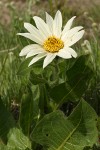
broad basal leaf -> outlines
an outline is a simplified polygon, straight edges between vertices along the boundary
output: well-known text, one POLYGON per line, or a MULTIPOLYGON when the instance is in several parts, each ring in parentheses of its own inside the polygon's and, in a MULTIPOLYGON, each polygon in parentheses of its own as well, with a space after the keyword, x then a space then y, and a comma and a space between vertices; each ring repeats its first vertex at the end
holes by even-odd
POLYGON ((29 67, 28 66, 28 65, 32 58, 27 58, 29 59, 24 60, 19 67, 17 74, 18 75, 23 75, 24 76, 30 72, 31 68, 29 67))
POLYGON ((88 86, 88 81, 90 80, 93 73, 91 69, 86 65, 86 59, 85 57, 87 56, 81 56, 75 63, 72 68, 69 69, 66 73, 67 78, 66 82, 58 85, 51 89, 50 94, 53 99, 58 105, 59 106, 60 106, 65 102, 69 100, 79 100, 81 98, 88 86))
POLYGON ((35 63, 30 67, 28 67, 29 64, 33 57, 30 57, 28 58, 22 62, 20 66, 19 67, 17 74, 18 75, 22 75, 22 76, 30 73, 30 72, 32 68, 35 73, 36 74, 41 74, 41 72, 43 72, 42 64, 42 60, 39 61, 35 63))
MULTIPOLYGON (((34 85, 36 86, 32 86, 32 91, 28 91, 27 93, 23 94, 22 98, 21 99, 20 114, 19 119, 19 123, 21 127, 24 134, 28 136, 30 135, 30 132, 33 120, 36 121, 33 119, 38 119, 36 118, 38 115, 39 111, 37 98, 39 94, 38 86, 34 85)), ((35 123, 34 124, 35 126, 35 123)))
POLYGON ((84 93, 86 90, 88 86, 88 82, 91 78, 93 74, 93 72, 89 66, 88 67, 89 56, 81 56, 76 62, 71 69, 70 69, 66 72, 67 78, 67 82, 69 86, 70 84, 70 86, 77 97, 81 98, 81 97, 84 93))
POLYGON ((46 83, 46 80, 39 74, 40 75, 35 74, 32 70, 30 74, 30 79, 31 83, 35 85, 40 84, 46 83))
POLYGON ((2 101, 0 99, 0 150, 18 150, 23 149, 21 150, 26 150, 26 148, 31 148, 31 144, 28 138, 24 135, 20 129, 17 129, 16 124, 12 116, 7 110, 2 101))
POLYGON ((0 100, 0 140, 6 142, 7 142, 7 135, 10 129, 14 127, 15 126, 15 122, 11 114, 8 112, 1 99, 0 100))
POLYGON ((32 149, 31 148, 31 143, 28 138, 24 135, 20 129, 14 128, 12 129, 11 129, 8 135, 8 140, 9 138, 8 142, 7 147, 8 148, 11 150, 26 150, 26 148, 32 149))
POLYGON ((98 134, 97 133, 96 123, 97 117, 95 112, 89 104, 87 104, 83 99, 77 106, 72 113, 68 118, 64 116, 64 114, 60 111, 56 111, 45 116, 39 123, 35 128, 31 136, 34 141, 42 145, 44 145, 48 147, 48 150, 83 150, 85 146, 94 146, 92 145, 96 142, 98 134))
POLYGON ((49 99, 47 90, 45 86, 45 84, 44 86, 43 84, 39 86, 40 93, 39 100, 39 105, 38 103, 40 111, 42 117, 43 114, 44 116, 44 114, 49 112, 50 111, 49 108, 49 99))

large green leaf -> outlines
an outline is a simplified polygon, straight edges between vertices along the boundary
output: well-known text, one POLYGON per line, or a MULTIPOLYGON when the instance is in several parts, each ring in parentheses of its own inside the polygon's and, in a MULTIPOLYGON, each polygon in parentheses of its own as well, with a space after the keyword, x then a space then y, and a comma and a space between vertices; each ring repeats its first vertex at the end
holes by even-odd
POLYGON ((79 100, 82 96, 86 90, 88 86, 88 81, 90 80, 93 73, 91 69, 90 69, 86 63, 86 59, 89 59, 85 56, 80 56, 82 57, 78 58, 74 65, 66 72, 67 80, 65 83, 62 83, 58 85, 51 89, 50 94, 53 99, 58 105, 57 107, 62 105, 64 101, 65 102, 69 100, 79 100))
POLYGON ((23 61, 19 67, 17 74, 18 75, 24 75, 24 76, 30 72, 31 68, 27 66, 30 64, 28 63, 32 60, 32 56, 31 58, 29 58, 23 61))
POLYGON ((23 149, 21 150, 25 150, 27 148, 31 148, 31 144, 28 138, 24 135, 20 129, 17 129, 16 124, 12 116, 7 110, 1 99, 0 100, 0 150, 20 150, 21 147, 23 149))
POLYGON ((48 150, 82 150, 87 146, 93 146, 93 145, 97 140, 98 133, 97 132, 96 124, 97 116, 95 112, 89 104, 83 100, 77 105, 77 106, 72 113, 68 118, 64 116, 64 114, 60 111, 56 111, 45 116, 34 129, 31 136, 34 141, 42 145, 44 145, 48 147, 48 150))
POLYGON ((42 118, 42 114, 43 115, 51 111, 50 109, 51 109, 49 105, 49 99, 48 92, 45 85, 43 84, 42 83, 39 87, 40 91, 39 100, 39 107, 41 115, 42 118))
POLYGON ((40 84, 46 83, 46 80, 41 76, 43 75, 38 74, 40 75, 35 74, 32 70, 30 74, 30 79, 31 83, 35 85, 40 84))
POLYGON ((0 140, 6 143, 7 141, 7 135, 10 129, 14 127, 15 126, 15 122, 12 116, 7 110, 1 99, 0 100, 0 140))
POLYGON ((32 69, 34 69, 32 70, 36 73, 34 74, 41 74, 42 71, 43 73, 42 60, 39 61, 33 64, 32 66, 28 67, 29 64, 33 57, 31 57, 26 59, 21 63, 21 65, 19 67, 17 74, 18 75, 22 75, 23 76, 29 74, 32 69))
POLYGON ((67 77, 67 82, 69 86, 70 84, 70 86, 73 90, 73 91, 75 94, 76 95, 80 98, 86 90, 88 86, 88 82, 91 78, 93 74, 93 72, 89 66, 88 67, 89 56, 81 56, 76 62, 73 66, 73 67, 69 69, 66 73, 67 77))
POLYGON ((11 128, 8 134, 8 140, 7 145, 1 144, 0 145, 0 150, 27 150, 25 149, 31 150, 31 143, 28 138, 24 135, 20 129, 16 128, 12 128, 12 130, 11 128))
MULTIPOLYGON (((34 85, 36 86, 32 86, 32 90, 31 90, 24 94, 23 95, 21 99, 21 106, 20 111, 19 122, 21 127, 24 134, 28 136, 30 135, 31 125, 32 127, 32 122, 36 119, 37 119, 39 111, 37 98, 39 94, 38 86, 34 85)), ((35 125, 35 122, 34 123, 35 125)))
POLYGON ((23 134, 21 130, 16 128, 12 128, 9 133, 8 136, 8 141, 7 148, 9 148, 11 150, 26 150, 26 148, 32 149, 31 148, 31 143, 27 137, 23 134))

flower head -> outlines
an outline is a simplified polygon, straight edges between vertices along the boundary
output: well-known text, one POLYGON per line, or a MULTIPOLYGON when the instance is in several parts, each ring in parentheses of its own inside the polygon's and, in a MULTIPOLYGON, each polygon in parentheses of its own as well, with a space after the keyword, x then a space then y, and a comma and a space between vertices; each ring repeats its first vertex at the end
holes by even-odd
POLYGON ((27 46, 22 49, 19 55, 22 56, 26 56, 26 58, 33 56, 34 56, 30 63, 29 62, 29 66, 36 62, 42 58, 45 57, 43 64, 43 68, 44 68, 53 61, 53 59, 57 56, 61 57, 65 59, 69 59, 73 57, 75 58, 77 57, 77 53, 70 47, 74 44, 81 39, 84 33, 84 30, 81 29, 83 28, 82 26, 78 26, 71 29, 72 23, 75 17, 75 16, 70 19, 66 24, 62 30, 62 16, 60 11, 57 11, 57 12, 54 19, 47 13, 46 14, 46 22, 43 21, 40 17, 34 16, 33 18, 35 22, 36 26, 36 27, 32 25, 29 23, 24 23, 24 27, 28 30, 28 33, 19 33, 17 34, 25 37, 35 42, 37 44, 31 44, 27 46))

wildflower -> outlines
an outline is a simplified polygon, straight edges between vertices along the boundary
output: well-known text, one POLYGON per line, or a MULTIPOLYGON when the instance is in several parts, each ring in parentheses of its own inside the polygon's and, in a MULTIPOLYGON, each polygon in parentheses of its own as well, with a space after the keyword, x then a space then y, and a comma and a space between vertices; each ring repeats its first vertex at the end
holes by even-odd
POLYGON ((36 26, 36 27, 28 23, 24 23, 24 27, 28 30, 28 33, 19 33, 17 34, 25 37, 35 42, 37 44, 31 44, 27 46, 22 49, 19 55, 21 56, 25 56, 26 54, 26 58, 33 56, 34 56, 30 63, 29 62, 29 66, 36 62, 42 58, 45 57, 43 64, 43 68, 44 68, 53 61, 53 59, 57 56, 58 56, 65 59, 69 59, 73 57, 75 58, 77 57, 77 53, 69 46, 71 46, 81 39, 84 33, 84 30, 80 30, 84 27, 80 26, 78 26, 71 29, 72 23, 75 17, 75 16, 70 19, 66 24, 62 30, 62 16, 60 11, 57 11, 57 12, 54 19, 47 13, 46 14, 46 24, 40 17, 34 16, 33 18, 35 22, 36 26))

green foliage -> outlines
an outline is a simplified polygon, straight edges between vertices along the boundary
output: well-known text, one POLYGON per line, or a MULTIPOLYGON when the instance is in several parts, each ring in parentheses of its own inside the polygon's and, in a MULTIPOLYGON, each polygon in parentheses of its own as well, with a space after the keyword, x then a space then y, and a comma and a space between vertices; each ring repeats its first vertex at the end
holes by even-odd
POLYGON ((7 150, 15 150, 15 149, 19 150, 21 149, 26 150, 26 148, 30 148, 31 150, 31 144, 28 138, 22 133, 21 129, 18 129, 14 120, 12 116, 6 109, 3 103, 2 104, 2 100, 0 100, 0 148, 7 150), (3 144, 4 142, 5 144, 5 145, 3 144))
POLYGON ((35 127, 31 136, 34 141, 43 145, 47 146, 49 150, 54 150, 52 149, 59 150, 63 150, 67 149, 70 150, 76 149, 74 150, 84 150, 82 149, 86 146, 90 146, 91 147, 96 142, 98 134, 97 131, 96 124, 97 120, 97 116, 94 110, 83 100, 77 105, 77 106, 68 118, 67 119, 61 111, 56 111, 45 116, 36 127, 35 127))
POLYGON ((38 92, 38 87, 36 86, 32 88, 34 89, 32 90, 30 89, 29 93, 24 93, 22 96, 21 101, 21 105, 19 117, 19 123, 23 131, 23 133, 29 137, 32 124, 34 123, 35 126, 35 121, 37 121, 37 119, 39 111, 37 103, 37 99, 39 91, 38 92))
POLYGON ((87 84, 90 79, 91 79, 93 72, 86 63, 86 60, 90 59, 86 56, 82 56, 80 57, 79 57, 73 66, 67 71, 66 72, 67 79, 65 83, 62 83, 52 88, 51 92, 50 94, 53 99, 58 105, 59 106, 65 102, 69 100, 71 101, 78 100, 80 99, 85 92, 88 87, 88 84, 87 84))
POLYGON ((13 128, 9 131, 8 136, 8 141, 6 146, 2 144, 0 144, 0 150, 3 150, 1 149, 6 150, 21 150, 19 149, 26 150, 27 148, 30 149, 31 149, 31 143, 27 137, 22 133, 22 131, 16 128, 13 128))
POLYGON ((26 150, 26 148, 32 149, 31 148, 31 143, 27 137, 22 133, 22 131, 16 128, 12 128, 9 133, 8 136, 8 141, 7 145, 8 149, 13 149, 11 150, 16 149, 18 149, 21 150, 19 149, 26 150))
POLYGON ((29 69, 28 65, 32 58, 30 58, 22 62, 18 70, 17 74, 20 75, 26 76, 24 75, 29 74, 30 70, 30 67, 29 69))
POLYGON ((41 83, 45 84, 46 82, 46 80, 39 74, 40 75, 35 74, 32 70, 31 72, 30 77, 30 82, 35 85, 39 84, 43 84, 41 83))
POLYGON ((15 126, 15 122, 12 116, 6 109, 2 101, 1 100, 0 98, 0 138, 2 141, 7 142, 7 135, 10 129, 14 127, 15 126))
MULTIPOLYGON (((34 1, 30 0, 26 2, 26 7, 19 11, 14 5, 8 2, 9 6, 2 6, 8 9, 11 17, 11 21, 9 25, 5 25, 1 24, 2 18, 0 24, 0 37, 2 37, 0 43, 0 97, 1 95, 0 104, 0 150, 66 150, 64 149, 73 150, 100 150, 100 142, 98 136, 98 134, 100 138, 100 119, 96 116, 98 115, 100 116, 100 105, 99 107, 100 99, 100 48, 99 21, 98 19, 100 15, 99 10, 99 5, 91 9, 89 14, 87 16, 83 15, 83 17, 80 9, 75 10, 72 8, 67 6, 65 1, 55 1, 49 0, 48 2, 42 1, 34 1), (86 35, 85 39, 92 39, 90 42, 90 49, 87 47, 81 46, 81 42, 75 47, 74 47, 77 52, 79 57, 75 59, 74 58, 67 60, 59 59, 57 58, 45 69, 42 68, 43 64, 43 59, 34 64, 29 68, 28 65, 32 58, 24 59, 26 58, 19 57, 19 53, 22 48, 32 42, 20 36, 15 35, 19 32, 27 32, 23 28, 24 22, 30 22, 35 25, 35 24, 32 18, 34 14, 34 12, 31 7, 34 6, 35 10, 39 9, 35 14, 44 17, 43 15, 44 13, 42 9, 47 9, 50 14, 54 15, 57 9, 62 10, 64 23, 66 23, 66 18, 70 18, 74 15, 78 16, 76 21, 77 23, 81 21, 86 27, 86 35), (67 111, 67 116, 64 115, 67 111), (42 7, 41 11, 39 7, 42 7), (82 100, 83 97, 86 100, 82 100), (98 113, 96 115, 95 110, 98 113), (69 107, 71 104, 72 108, 69 107)), ((1 2, 0 7, 1 8, 1 2)))

